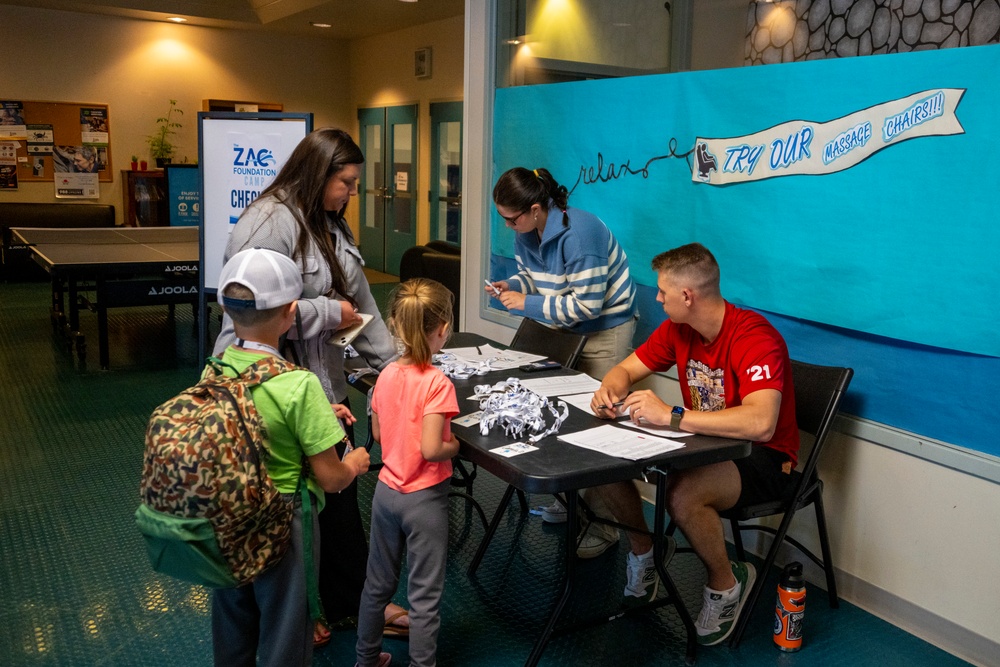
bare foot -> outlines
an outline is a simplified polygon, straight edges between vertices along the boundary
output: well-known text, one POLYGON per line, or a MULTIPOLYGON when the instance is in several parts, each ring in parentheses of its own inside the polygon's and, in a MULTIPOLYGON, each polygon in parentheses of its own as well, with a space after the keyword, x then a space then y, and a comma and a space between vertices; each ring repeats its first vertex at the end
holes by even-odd
POLYGON ((320 621, 316 621, 314 628, 314 646, 318 647, 324 645, 330 641, 331 637, 331 631, 320 621))
POLYGON ((406 609, 394 603, 390 602, 387 606, 384 613, 385 623, 401 628, 409 628, 410 624, 410 620, 406 609))

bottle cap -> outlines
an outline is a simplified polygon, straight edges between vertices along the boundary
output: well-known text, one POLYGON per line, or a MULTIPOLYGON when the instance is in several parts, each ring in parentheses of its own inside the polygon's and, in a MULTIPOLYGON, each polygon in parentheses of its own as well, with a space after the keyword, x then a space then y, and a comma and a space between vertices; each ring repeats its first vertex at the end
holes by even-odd
POLYGON ((801 563, 797 562, 792 562, 787 564, 783 572, 781 583, 782 587, 789 588, 801 588, 803 585, 803 567, 801 563))

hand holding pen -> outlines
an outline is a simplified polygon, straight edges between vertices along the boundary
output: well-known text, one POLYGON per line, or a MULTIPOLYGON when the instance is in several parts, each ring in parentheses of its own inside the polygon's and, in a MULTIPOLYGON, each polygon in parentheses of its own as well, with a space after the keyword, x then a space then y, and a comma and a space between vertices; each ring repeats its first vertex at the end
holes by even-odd
POLYGON ((591 410, 597 417, 614 419, 621 414, 621 409, 625 403, 625 399, 631 394, 630 390, 625 392, 625 396, 618 400, 619 395, 606 387, 602 386, 595 393, 591 402, 591 410))
POLYGON ((488 279, 484 279, 486 286, 487 291, 492 291, 495 296, 498 297, 500 296, 502 292, 498 285, 493 283, 488 279))

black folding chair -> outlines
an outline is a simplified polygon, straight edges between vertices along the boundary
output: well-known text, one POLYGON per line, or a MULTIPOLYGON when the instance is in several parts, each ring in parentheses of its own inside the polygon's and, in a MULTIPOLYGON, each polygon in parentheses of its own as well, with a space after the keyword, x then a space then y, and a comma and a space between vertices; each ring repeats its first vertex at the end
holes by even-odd
POLYGON ((812 438, 803 438, 799 469, 792 473, 796 478, 792 489, 786 497, 721 513, 722 518, 730 520, 738 560, 746 560, 741 533, 747 530, 758 530, 774 536, 754 585, 749 592, 743 610, 728 642, 733 649, 738 645, 782 543, 786 540, 825 571, 830 606, 837 609, 839 602, 822 498, 823 484, 817 473, 817 463, 827 441, 842 398, 853 376, 853 369, 814 365, 793 360, 791 364, 795 391, 796 417, 800 431, 812 438), (810 504, 814 505, 822 555, 821 559, 787 533, 795 513, 810 504), (783 513, 779 528, 741 522, 783 513), (811 452, 808 448, 808 440, 812 440, 811 452))
POLYGON ((549 327, 529 318, 523 318, 509 346, 513 350, 543 355, 569 369, 575 369, 578 363, 587 341, 587 335, 575 333, 566 330, 549 327))

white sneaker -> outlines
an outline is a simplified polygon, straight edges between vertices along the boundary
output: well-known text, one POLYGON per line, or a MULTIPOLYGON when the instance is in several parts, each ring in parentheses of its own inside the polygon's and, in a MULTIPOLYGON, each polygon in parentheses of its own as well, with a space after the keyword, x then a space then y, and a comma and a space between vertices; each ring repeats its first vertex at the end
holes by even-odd
POLYGON ((731 634, 742 608, 747 593, 752 587, 756 577, 755 569, 752 564, 743 562, 731 562, 733 573, 737 580, 737 584, 731 592, 725 593, 714 591, 706 587, 703 594, 703 606, 695 624, 699 645, 713 645, 721 643, 731 634))
POLYGON ((594 558, 601 555, 610 547, 617 544, 619 539, 619 532, 616 528, 600 523, 590 523, 586 529, 586 533, 578 546, 577 551, 578 557, 586 559, 594 558))
MULTIPOLYGON (((626 606, 650 602, 656 598, 660 581, 652 550, 647 554, 639 557, 630 551, 627 556, 627 580, 624 592, 626 606)), ((664 566, 668 565, 676 549, 676 543, 672 537, 666 536, 664 566)))
POLYGON ((540 513, 543 521, 552 524, 561 524, 567 522, 567 509, 557 498, 551 505, 544 507, 540 507, 540 513))

